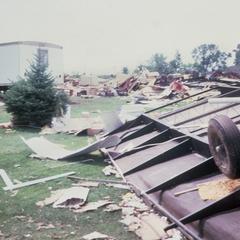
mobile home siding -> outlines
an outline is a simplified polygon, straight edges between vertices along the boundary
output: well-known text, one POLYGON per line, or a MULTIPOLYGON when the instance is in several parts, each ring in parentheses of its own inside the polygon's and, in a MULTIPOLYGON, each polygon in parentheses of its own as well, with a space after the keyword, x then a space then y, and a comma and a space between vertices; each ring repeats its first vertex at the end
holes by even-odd
POLYGON ((20 77, 24 77, 25 72, 29 67, 38 51, 40 49, 47 52, 49 70, 55 79, 55 84, 63 83, 63 54, 62 47, 57 45, 47 43, 37 42, 14 42, 12 43, 0 44, 0 85, 6 85, 6 84, 10 85, 12 82, 17 81, 20 77))
POLYGON ((0 84, 4 86, 7 85, 11 85, 12 83, 13 82, 17 80, 18 78, 20 67, 20 62, 19 45, 7 45, 3 47, 0 46, 0 84))

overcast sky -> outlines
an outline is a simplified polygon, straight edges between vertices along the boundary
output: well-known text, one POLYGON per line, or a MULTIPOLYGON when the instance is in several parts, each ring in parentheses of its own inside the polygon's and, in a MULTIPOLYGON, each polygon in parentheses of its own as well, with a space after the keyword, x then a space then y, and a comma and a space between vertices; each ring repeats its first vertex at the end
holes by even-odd
POLYGON ((216 43, 222 50, 231 51, 240 41, 240 0, 235 0, 0 0, 0 42, 18 41, 29 40, 50 42, 62 45, 64 49, 64 64, 65 72, 71 72, 114 73, 120 71, 123 66, 134 67, 150 58, 155 53, 164 53, 170 60, 178 49, 181 53, 185 62, 191 61, 191 52, 193 48, 203 43, 216 43))

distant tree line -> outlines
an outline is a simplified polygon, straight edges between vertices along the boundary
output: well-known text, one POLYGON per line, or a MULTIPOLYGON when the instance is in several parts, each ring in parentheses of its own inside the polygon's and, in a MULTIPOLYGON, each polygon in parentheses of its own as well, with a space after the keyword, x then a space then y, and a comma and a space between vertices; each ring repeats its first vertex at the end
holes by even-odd
POLYGON ((205 76, 208 73, 214 71, 220 70, 224 70, 227 66, 227 60, 234 55, 234 65, 240 65, 240 44, 237 45, 236 49, 233 50, 233 54, 225 52, 219 49, 219 47, 215 44, 203 44, 193 49, 192 56, 194 61, 193 63, 183 64, 181 54, 177 51, 173 59, 167 62, 167 57, 161 53, 157 53, 152 56, 146 65, 140 65, 135 71, 139 69, 144 66, 151 71, 156 71, 162 74, 184 73, 189 72, 197 71, 201 76, 205 76))

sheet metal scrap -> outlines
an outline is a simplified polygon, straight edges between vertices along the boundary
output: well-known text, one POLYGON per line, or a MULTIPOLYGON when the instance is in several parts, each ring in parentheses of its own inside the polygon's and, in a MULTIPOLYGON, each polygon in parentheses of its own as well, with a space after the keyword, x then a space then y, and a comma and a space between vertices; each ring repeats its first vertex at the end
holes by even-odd
POLYGON ((121 141, 118 145, 107 149, 108 154, 113 164, 138 195, 142 197, 144 201, 168 217, 171 222, 164 230, 168 230, 177 227, 187 236, 196 239, 239 239, 239 228, 236 224, 240 218, 240 213, 239 209, 240 205, 240 189, 237 189, 225 196, 217 200, 213 200, 203 201, 196 190, 176 197, 174 193, 195 187, 201 183, 218 179, 222 176, 215 165, 209 150, 207 135, 207 125, 209 118, 213 117, 218 114, 225 114, 232 118, 234 122, 240 119, 240 103, 213 104, 209 104, 207 99, 200 96, 217 97, 236 97, 240 96, 240 89, 223 88, 219 87, 204 91, 167 104, 147 112, 136 119, 127 123, 111 133, 120 137, 121 141), (162 112, 165 108, 177 107, 174 111, 168 111, 162 112), (150 114, 158 111, 158 118, 152 118, 150 114), (199 100, 192 102, 197 97, 199 100), (204 219, 204 225, 200 224, 204 219), (130 145, 131 148, 125 147, 130 145))
POLYGON ((27 140, 25 138, 21 137, 24 143, 35 153, 39 156, 45 158, 47 158, 55 160, 67 159, 68 158, 79 156, 93 152, 102 148, 107 148, 112 146, 116 146, 120 141, 119 137, 117 136, 109 136, 104 138, 103 138, 87 146, 73 151, 74 150, 67 150, 64 148, 47 140, 46 138, 42 137, 34 137, 27 140))

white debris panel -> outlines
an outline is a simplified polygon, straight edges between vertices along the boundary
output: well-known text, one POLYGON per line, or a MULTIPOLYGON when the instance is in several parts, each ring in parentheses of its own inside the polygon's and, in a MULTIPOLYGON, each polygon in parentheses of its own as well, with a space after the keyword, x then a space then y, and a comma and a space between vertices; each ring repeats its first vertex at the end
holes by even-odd
POLYGON ((113 135, 99 140, 85 147, 75 150, 67 150, 61 146, 57 144, 53 143, 49 141, 45 138, 41 136, 42 137, 35 137, 28 139, 26 139, 22 137, 21 138, 28 147, 41 158, 48 158, 54 160, 60 160, 73 157, 79 156, 93 152, 102 148, 107 148, 115 146, 120 143, 120 138, 117 136, 113 135))

